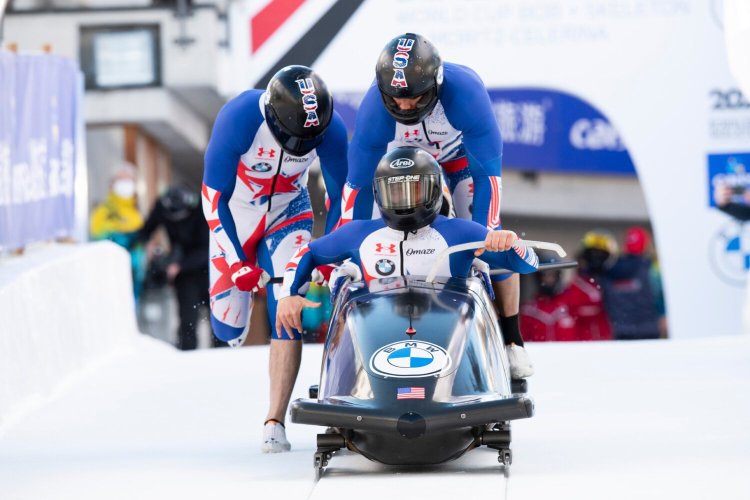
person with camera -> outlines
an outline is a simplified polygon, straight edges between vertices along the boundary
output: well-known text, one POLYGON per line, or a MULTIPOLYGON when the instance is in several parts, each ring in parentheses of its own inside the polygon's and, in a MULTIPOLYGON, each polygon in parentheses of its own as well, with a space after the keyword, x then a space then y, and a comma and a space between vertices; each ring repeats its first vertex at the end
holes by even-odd
POLYGON ((715 184, 714 191, 714 198, 717 208, 740 221, 746 221, 750 220, 750 191, 746 185, 740 185, 732 186, 725 182, 720 181, 715 184))

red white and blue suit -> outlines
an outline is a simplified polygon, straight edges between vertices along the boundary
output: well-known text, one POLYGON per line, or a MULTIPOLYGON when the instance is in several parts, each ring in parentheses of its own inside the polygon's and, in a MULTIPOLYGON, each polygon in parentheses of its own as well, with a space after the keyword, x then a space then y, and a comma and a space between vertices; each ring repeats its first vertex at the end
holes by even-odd
POLYGON ((401 146, 418 147, 430 153, 441 164, 452 198, 457 218, 472 220, 491 229, 500 228, 501 171, 502 141, 489 96, 482 81, 474 71, 458 64, 444 63, 444 78, 438 102, 432 112, 421 122, 415 125, 404 125, 395 121, 385 108, 376 83, 372 84, 365 96, 358 111, 354 134, 349 149, 349 171, 342 201, 342 224, 351 220, 377 218, 377 208, 373 205, 372 183, 377 164, 386 152, 401 146))
MULTIPOLYGON (((211 320, 214 334, 224 342, 241 338, 247 327, 252 304, 252 294, 234 286, 229 269, 233 264, 242 261, 261 267, 271 276, 282 274, 287 263, 298 249, 311 240, 313 218, 307 186, 308 170, 315 160, 319 158, 327 192, 335 199, 341 194, 347 171, 347 133, 341 117, 334 111, 332 121, 320 145, 305 156, 292 156, 281 149, 265 122, 264 90, 248 90, 224 105, 217 118, 206 153, 202 195, 204 213, 212 235, 210 249, 210 274, 211 320)), ((270 325, 275 325, 276 298, 279 285, 268 286, 268 313, 270 325)), ((332 204, 326 223, 326 233, 339 221, 338 204, 332 204)))
MULTIPOLYGON (((400 231, 387 227, 382 219, 354 221, 343 226, 335 231, 300 248, 286 268, 283 284, 279 297, 298 295, 303 284, 308 281, 314 267, 350 259, 359 266, 366 283, 374 279, 408 275, 427 275, 439 254, 449 246, 476 241, 484 241, 488 232, 486 227, 475 222, 439 216, 431 224, 415 231, 400 231)), ((503 252, 485 252, 479 258, 495 268, 504 268, 520 273, 534 272, 538 266, 538 258, 533 249, 514 245, 511 250, 503 252)), ((474 258, 474 249, 451 254, 437 274, 446 277, 468 277, 474 258)))

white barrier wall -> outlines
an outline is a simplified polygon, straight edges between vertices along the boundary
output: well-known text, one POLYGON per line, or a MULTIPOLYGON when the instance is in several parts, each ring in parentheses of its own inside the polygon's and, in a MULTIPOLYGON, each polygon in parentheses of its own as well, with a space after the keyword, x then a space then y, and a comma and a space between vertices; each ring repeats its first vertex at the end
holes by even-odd
POLYGON ((48 245, 30 249, 23 257, 10 257, 0 261, 0 431, 18 416, 47 399, 68 379, 100 360, 119 351, 130 349, 137 334, 129 255, 125 250, 109 241, 76 245, 48 245))

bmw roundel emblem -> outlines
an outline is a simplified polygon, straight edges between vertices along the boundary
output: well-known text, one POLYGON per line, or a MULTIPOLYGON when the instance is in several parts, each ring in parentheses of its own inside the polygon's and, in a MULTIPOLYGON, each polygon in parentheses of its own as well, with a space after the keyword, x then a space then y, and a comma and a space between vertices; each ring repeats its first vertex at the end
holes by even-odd
POLYGON ((273 167, 268 163, 262 162, 264 163, 258 163, 251 166, 250 169, 256 172, 266 172, 270 171, 273 167))
POLYGON ((744 287, 750 268, 750 224, 741 224, 733 220, 723 226, 711 241, 710 254, 712 266, 716 274, 726 283, 739 287, 744 287))
POLYGON ((370 368, 375 372, 382 375, 396 377, 425 377, 435 375, 450 367, 451 363, 450 358, 446 350, 438 345, 429 342, 419 341, 399 341, 380 348, 372 356, 370 362, 370 368))
POLYGON ((392 274, 395 270, 395 264, 391 260, 385 259, 381 259, 377 261, 375 266, 377 273, 383 276, 388 276, 392 274))

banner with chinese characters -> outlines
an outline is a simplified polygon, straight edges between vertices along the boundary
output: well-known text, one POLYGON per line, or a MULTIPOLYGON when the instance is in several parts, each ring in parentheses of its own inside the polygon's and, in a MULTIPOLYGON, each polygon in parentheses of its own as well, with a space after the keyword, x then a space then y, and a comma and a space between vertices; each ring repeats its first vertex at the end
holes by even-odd
MULTIPOLYGON (((509 169, 572 173, 588 172, 595 173, 637 175, 633 162, 617 130, 600 111, 581 99, 568 94, 552 90, 522 89, 488 89, 503 141, 503 169, 509 169)), ((354 130, 356 111, 364 94, 358 93, 341 93, 336 95, 336 109, 344 120, 351 135, 354 130)))
POLYGON ((53 55, 22 55, 0 52, 0 250, 13 250, 33 242, 71 236, 75 226, 74 193, 78 108, 79 69, 76 62, 70 59, 53 55))

